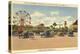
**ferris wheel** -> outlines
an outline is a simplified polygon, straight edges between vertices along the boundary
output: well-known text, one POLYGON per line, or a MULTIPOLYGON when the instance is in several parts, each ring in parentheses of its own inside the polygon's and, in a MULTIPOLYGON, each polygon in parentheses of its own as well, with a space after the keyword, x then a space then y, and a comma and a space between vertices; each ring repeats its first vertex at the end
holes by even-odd
POLYGON ((13 20, 13 23, 19 27, 17 29, 18 33, 20 33, 24 31, 27 24, 29 24, 30 26, 31 22, 31 17, 29 13, 25 11, 19 11, 15 13, 16 16, 15 17, 13 16, 14 19, 18 19, 17 20, 13 20), (16 24, 16 23, 17 23, 18 24, 16 24))
POLYGON ((15 18, 17 18, 17 20, 13 20, 14 25, 16 23, 20 25, 23 24, 23 25, 26 24, 24 25, 31 24, 31 17, 29 13, 25 11, 20 11, 22 10, 18 11, 15 13, 17 15, 12 17, 15 18))

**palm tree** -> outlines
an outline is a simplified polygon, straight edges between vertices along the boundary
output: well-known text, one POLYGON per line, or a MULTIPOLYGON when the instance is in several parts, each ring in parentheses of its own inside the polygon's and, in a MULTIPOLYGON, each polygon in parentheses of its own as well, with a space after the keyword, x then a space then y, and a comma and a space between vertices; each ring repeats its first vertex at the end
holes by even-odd
POLYGON ((55 29, 55 25, 56 26, 58 25, 54 22, 53 25, 55 29))
POLYGON ((53 29, 53 25, 49 25, 51 26, 48 28, 52 30, 53 29))

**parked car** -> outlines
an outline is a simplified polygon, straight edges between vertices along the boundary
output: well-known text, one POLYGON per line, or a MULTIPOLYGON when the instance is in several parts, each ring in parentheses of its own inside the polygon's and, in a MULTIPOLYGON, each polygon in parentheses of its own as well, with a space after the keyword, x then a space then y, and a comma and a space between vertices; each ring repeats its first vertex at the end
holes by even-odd
POLYGON ((20 36, 20 37, 25 38, 33 38, 34 37, 34 33, 33 32, 25 31, 21 33, 20 36))
POLYGON ((58 32, 58 36, 59 36, 63 37, 64 35, 64 33, 62 32, 58 32))
POLYGON ((74 31, 69 31, 68 34, 69 37, 74 37, 73 32, 74 31))
POLYGON ((45 32, 40 32, 41 37, 53 37, 54 35, 54 31, 43 31, 45 32))

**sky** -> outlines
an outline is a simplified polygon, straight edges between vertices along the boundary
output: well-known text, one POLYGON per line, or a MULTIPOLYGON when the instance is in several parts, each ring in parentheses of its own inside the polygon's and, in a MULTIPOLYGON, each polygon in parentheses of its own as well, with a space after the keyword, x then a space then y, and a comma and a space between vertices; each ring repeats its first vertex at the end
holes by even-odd
POLYGON ((19 10, 25 11, 30 14, 31 18, 31 23, 33 26, 37 25, 41 23, 45 24, 45 26, 49 26, 53 24, 55 22, 58 24, 63 24, 65 20, 66 22, 67 20, 68 25, 69 25, 76 20, 77 20, 77 8, 75 7, 66 7, 52 6, 46 6, 36 5, 24 4, 26 5, 22 4, 13 4, 13 14, 14 16, 16 12, 21 11, 19 10))

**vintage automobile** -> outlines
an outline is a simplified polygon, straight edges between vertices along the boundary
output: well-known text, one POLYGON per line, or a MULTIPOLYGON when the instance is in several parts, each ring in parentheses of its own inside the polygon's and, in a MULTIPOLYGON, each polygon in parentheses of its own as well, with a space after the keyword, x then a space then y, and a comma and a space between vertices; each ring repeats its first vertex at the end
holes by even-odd
POLYGON ((25 31, 21 33, 19 37, 26 38, 33 38, 34 37, 34 33, 33 32, 25 31))
POLYGON ((74 37, 73 31, 69 31, 68 34, 69 37, 74 37))
POLYGON ((43 31, 45 32, 40 32, 41 37, 53 37, 54 35, 54 31, 43 31))
POLYGON ((58 36, 63 37, 64 35, 64 33, 62 32, 58 32, 58 36))

